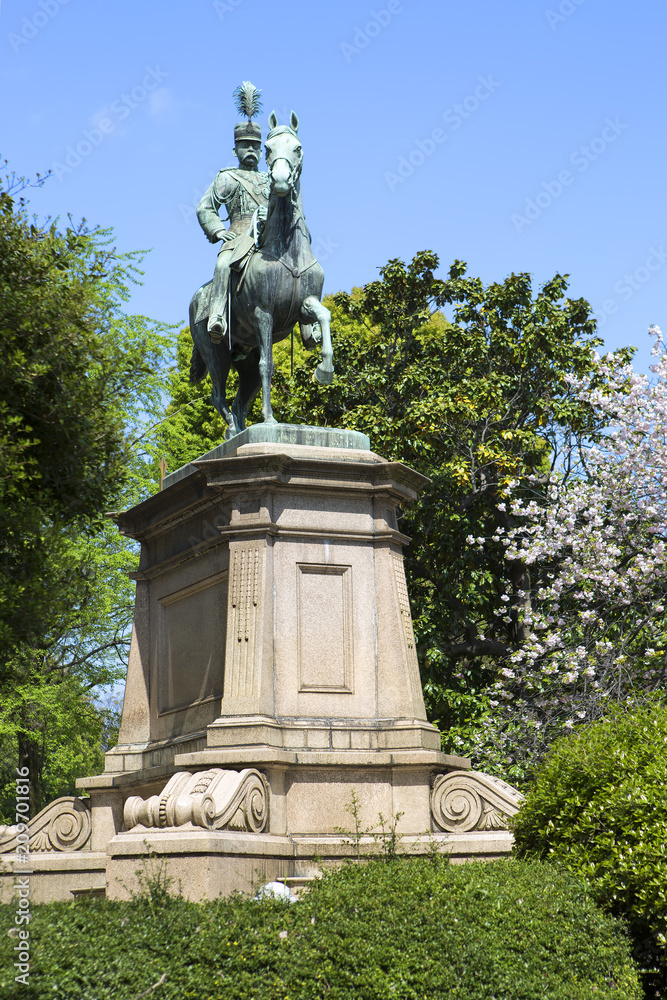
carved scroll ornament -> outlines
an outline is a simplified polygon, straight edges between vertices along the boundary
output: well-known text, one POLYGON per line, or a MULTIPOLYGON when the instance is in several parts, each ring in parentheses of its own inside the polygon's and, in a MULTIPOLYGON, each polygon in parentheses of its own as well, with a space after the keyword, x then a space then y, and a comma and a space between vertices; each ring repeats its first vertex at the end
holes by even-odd
POLYGON ((91 816, 88 802, 72 795, 54 800, 27 823, 27 830, 21 826, 0 826, 0 853, 16 852, 17 846, 25 844, 27 835, 30 852, 73 851, 81 850, 88 842, 91 832, 91 816))
POLYGON ((261 833, 267 825, 269 812, 269 800, 268 785, 263 775, 254 769, 245 769, 240 772, 215 768, 194 774, 188 772, 179 772, 173 775, 161 794, 145 799, 135 795, 127 799, 124 808, 124 824, 127 831, 137 826, 160 828, 181 826, 188 824, 212 830, 233 830, 261 833))
POLYGON ((431 813, 437 827, 446 832, 458 833, 507 829, 507 819, 518 811, 523 796, 512 786, 499 779, 480 772, 459 770, 438 776, 434 783, 431 795, 431 813))

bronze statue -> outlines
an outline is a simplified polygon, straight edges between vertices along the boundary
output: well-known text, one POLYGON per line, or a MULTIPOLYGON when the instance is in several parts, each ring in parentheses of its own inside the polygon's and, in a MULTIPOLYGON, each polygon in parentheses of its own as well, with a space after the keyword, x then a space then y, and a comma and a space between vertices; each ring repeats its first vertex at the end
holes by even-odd
POLYGON ((234 153, 239 161, 239 167, 221 169, 197 206, 197 214, 201 227, 211 243, 222 242, 210 291, 208 330, 214 342, 220 342, 227 328, 228 286, 230 265, 236 251, 250 229, 256 211, 258 220, 265 220, 269 194, 269 178, 267 173, 258 170, 261 153, 261 128, 251 120, 261 109, 259 92, 246 80, 236 92, 238 110, 247 117, 247 121, 237 123, 234 130, 234 153), (229 229, 226 229, 219 216, 219 210, 224 205, 228 213, 229 229))
POLYGON ((321 303, 324 274, 312 252, 301 201, 300 180, 303 158, 296 113, 292 112, 289 125, 279 126, 274 112, 269 118, 270 131, 265 146, 268 174, 258 171, 261 131, 251 119, 260 111, 259 92, 247 81, 236 91, 238 108, 249 119, 235 127, 235 151, 240 167, 220 171, 198 205, 199 222, 211 242, 223 239, 213 280, 197 289, 190 306, 190 328, 194 343, 190 376, 194 384, 210 373, 213 385, 212 402, 228 423, 227 438, 243 431, 249 405, 261 387, 263 399, 262 412, 265 423, 275 423, 272 413, 270 391, 273 368, 272 344, 289 336, 298 321, 305 347, 314 348, 321 336, 322 359, 314 374, 321 383, 330 383, 333 377, 330 313, 321 303), (226 382, 231 363, 239 373, 239 388, 231 409, 226 400, 226 382), (229 215, 230 229, 226 230, 217 212, 224 203, 229 215))

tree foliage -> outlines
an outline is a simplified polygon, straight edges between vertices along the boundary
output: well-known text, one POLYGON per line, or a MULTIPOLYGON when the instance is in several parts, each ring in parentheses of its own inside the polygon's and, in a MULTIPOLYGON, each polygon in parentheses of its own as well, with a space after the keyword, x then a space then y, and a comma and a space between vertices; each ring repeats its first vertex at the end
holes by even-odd
POLYGON ((143 464, 131 447, 138 428, 160 399, 158 370, 169 341, 166 328, 122 311, 141 256, 116 252, 109 231, 71 224, 61 230, 56 222, 31 220, 21 190, 25 182, 0 186, 0 335, 3 347, 0 387, 0 681, 3 697, 0 725, 3 770, 16 751, 31 766, 35 808, 48 797, 46 756, 58 752, 53 720, 68 715, 90 718, 91 691, 122 676, 132 593, 121 571, 133 562, 133 553, 104 520, 105 511, 141 493, 143 464))
POLYGON ((351 426, 369 433, 374 450, 388 458, 401 460, 429 476, 432 482, 419 504, 404 513, 403 528, 414 539, 405 559, 424 681, 432 713, 445 727, 462 723, 480 709, 489 679, 488 668, 500 662, 525 638, 517 615, 496 615, 500 598, 509 585, 517 591, 526 580, 525 564, 505 560, 504 534, 514 525, 512 515, 501 503, 528 481, 545 483, 564 445, 597 435, 603 423, 593 407, 580 400, 569 379, 600 379, 594 360, 594 321, 586 301, 566 299, 567 280, 559 274, 534 294, 529 274, 510 275, 504 282, 485 286, 480 279, 467 277, 465 265, 455 262, 445 280, 434 276, 439 261, 433 253, 421 253, 407 266, 395 260, 382 269, 380 279, 349 295, 336 295, 337 320, 341 313, 356 326, 336 330, 336 365, 340 375, 327 391, 314 387, 309 366, 297 369, 292 384, 283 383, 285 418, 297 419, 306 412, 312 423, 351 426), (479 536, 488 540, 482 550, 473 543, 479 536))
POLYGON ((635 955, 646 973, 647 996, 663 997, 667 988, 667 843, 665 837, 666 813, 664 791, 667 780, 667 707, 655 703, 629 712, 618 706, 606 718, 580 728, 555 744, 539 772, 513 824, 518 855, 548 860, 586 880, 591 895, 609 912, 627 919, 633 940, 635 955))
POLYGON ((513 652, 494 685, 494 721, 489 727, 488 740, 497 744, 507 737, 520 747, 524 759, 536 758, 566 729, 604 715, 611 703, 639 702, 653 691, 664 691, 667 663, 665 551, 667 543, 667 455, 665 428, 667 413, 667 357, 659 328, 654 327, 654 378, 639 374, 610 355, 595 361, 604 389, 572 380, 581 402, 598 410, 608 427, 596 444, 565 455, 562 465, 554 470, 546 492, 541 488, 531 497, 529 482, 523 495, 509 504, 516 526, 507 533, 507 558, 521 562, 531 574, 529 591, 506 589, 496 614, 515 613, 526 632, 524 642, 513 652))

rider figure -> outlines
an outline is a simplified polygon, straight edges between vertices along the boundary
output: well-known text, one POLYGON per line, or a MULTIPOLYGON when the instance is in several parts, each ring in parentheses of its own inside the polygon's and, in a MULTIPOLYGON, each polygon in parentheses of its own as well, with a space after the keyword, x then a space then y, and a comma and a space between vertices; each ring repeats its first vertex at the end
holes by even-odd
MULTIPOLYGON (((220 343, 227 333, 229 322, 229 286, 231 265, 238 267, 256 243, 257 232, 251 232, 256 211, 255 225, 262 224, 266 218, 271 185, 269 173, 257 170, 261 155, 261 128, 251 120, 261 111, 260 92, 249 81, 244 81, 234 93, 238 112, 247 117, 247 121, 237 123, 234 130, 234 152, 240 162, 238 168, 224 168, 220 170, 197 206, 197 215, 200 224, 211 244, 222 240, 209 293, 207 329, 212 342, 220 343), (225 205, 230 225, 227 230, 219 215, 219 209, 225 205)), ((321 340, 319 324, 299 323, 303 346, 308 350, 314 349, 321 340)))
POLYGON ((238 168, 227 168, 220 170, 197 206, 197 215, 201 226, 210 242, 224 241, 218 255, 210 293, 208 331, 212 341, 218 343, 223 339, 227 330, 228 318, 227 313, 230 265, 242 239, 248 235, 256 209, 258 220, 265 220, 270 186, 268 173, 257 170, 261 154, 261 128, 250 119, 239 123, 234 128, 234 152, 240 162, 238 168), (219 210, 223 204, 226 208, 230 225, 226 228, 219 215, 219 210))

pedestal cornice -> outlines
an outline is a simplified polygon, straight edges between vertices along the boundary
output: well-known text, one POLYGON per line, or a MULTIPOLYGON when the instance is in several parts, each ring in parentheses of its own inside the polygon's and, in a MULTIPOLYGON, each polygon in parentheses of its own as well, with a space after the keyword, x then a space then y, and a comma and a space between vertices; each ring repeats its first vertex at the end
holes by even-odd
POLYGON ((196 471, 127 511, 109 513, 124 535, 143 541, 167 532, 196 515, 232 502, 239 491, 251 495, 268 491, 269 495, 287 488, 315 496, 329 496, 334 493, 368 496, 384 495, 396 503, 415 501, 429 479, 399 462, 388 462, 378 457, 376 462, 354 462, 321 457, 322 449, 303 448, 304 452, 312 453, 296 456, 280 452, 229 456, 221 458, 199 460, 191 465, 196 471))

